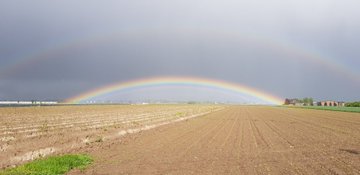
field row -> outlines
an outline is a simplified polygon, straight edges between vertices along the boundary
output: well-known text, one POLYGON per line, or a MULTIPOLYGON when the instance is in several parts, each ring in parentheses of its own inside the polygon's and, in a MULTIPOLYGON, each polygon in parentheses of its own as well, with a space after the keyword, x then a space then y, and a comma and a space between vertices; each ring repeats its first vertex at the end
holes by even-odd
MULTIPOLYGON (((302 109, 250 106, 234 106, 193 119, 189 121, 163 127, 161 131, 153 130, 144 133, 134 138, 129 138, 125 145, 116 140, 99 148, 94 149, 89 153, 96 158, 95 164, 82 174, 358 174, 360 174, 360 114, 302 109)), ((81 172, 74 172, 74 174, 81 174, 81 172)))
POLYGON ((102 142, 107 139, 121 136, 121 132, 140 130, 139 128, 148 128, 178 120, 182 118, 215 111, 224 108, 220 106, 194 105, 135 105, 129 106, 115 105, 113 106, 67 106, 45 107, 4 108, 0 108, 0 167, 4 167, 33 159, 37 157, 60 152, 66 152, 86 146, 90 146, 95 143, 102 142))

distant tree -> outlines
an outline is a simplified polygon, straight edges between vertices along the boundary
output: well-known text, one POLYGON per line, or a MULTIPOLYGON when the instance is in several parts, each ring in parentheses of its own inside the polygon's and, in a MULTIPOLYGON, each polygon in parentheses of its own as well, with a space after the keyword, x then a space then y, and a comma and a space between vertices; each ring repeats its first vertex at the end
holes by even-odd
POLYGON ((313 98, 309 98, 309 103, 312 107, 314 101, 313 98))
POLYGON ((358 102, 350 102, 345 104, 346 107, 360 107, 360 101, 358 102))
POLYGON ((284 104, 285 105, 289 105, 290 103, 290 99, 286 98, 284 104))
POLYGON ((302 103, 303 103, 307 104, 308 102, 308 98, 306 96, 305 98, 298 100, 302 103))
POLYGON ((304 105, 308 106, 312 106, 313 104, 313 98, 307 97, 303 99, 302 102, 303 104, 304 102, 304 105))

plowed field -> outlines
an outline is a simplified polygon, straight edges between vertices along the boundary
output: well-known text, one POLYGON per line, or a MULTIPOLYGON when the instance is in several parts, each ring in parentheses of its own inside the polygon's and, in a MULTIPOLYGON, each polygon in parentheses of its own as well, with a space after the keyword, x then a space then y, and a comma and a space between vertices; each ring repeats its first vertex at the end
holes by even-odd
POLYGON ((26 162, 41 157, 54 154, 59 154, 71 152, 76 152, 93 147, 99 144, 110 140, 117 139, 128 134, 134 134, 168 124, 180 121, 215 111, 224 108, 223 106, 200 105, 93 105, 87 106, 62 106, 40 107, 8 107, 0 108, 0 168, 4 168, 26 162))
POLYGON ((131 135, 99 145, 95 148, 87 151, 96 158, 95 164, 84 172, 74 171, 69 174, 186 174, 312 174, 360 174, 360 114, 352 113, 268 107, 232 106, 222 110, 174 124, 164 126, 151 130, 131 135))
POLYGON ((0 164, 2 168, 26 162, 38 157, 54 154, 71 153, 87 153, 94 157, 95 163, 84 171, 74 170, 68 174, 287 174, 360 174, 360 113, 354 113, 258 106, 165 105, 140 105, 136 106, 60 106, 54 107, 0 108, 0 164))

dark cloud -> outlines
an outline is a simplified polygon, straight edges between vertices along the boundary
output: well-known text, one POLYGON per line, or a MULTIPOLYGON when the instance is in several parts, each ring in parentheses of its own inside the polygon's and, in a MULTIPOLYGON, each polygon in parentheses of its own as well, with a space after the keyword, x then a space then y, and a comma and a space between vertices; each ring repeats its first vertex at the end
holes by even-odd
MULTIPOLYGON (((111 83, 145 77, 171 75, 208 77, 243 84, 263 90, 282 97, 301 97, 310 96, 320 99, 357 100, 360 96, 358 95, 360 66, 358 49, 360 24, 355 17, 360 15, 354 6, 360 4, 355 1, 347 1, 340 4, 334 1, 283 2, 274 0, 266 5, 255 1, 179 1, 171 2, 159 1, 111 1, 105 2, 79 1, 75 2, 67 1, 56 2, 40 1, 33 2, 21 1, 23 5, 19 7, 18 2, 0 2, 0 9, 1 64, 0 99, 64 99, 90 89, 111 83), (310 53, 314 52, 333 62, 346 65, 354 74, 348 77, 341 73, 310 60, 304 55, 290 52, 276 44, 273 40, 283 44, 284 46, 293 45, 310 53), (11 64, 21 61, 26 64, 11 69, 11 64)), ((188 91, 184 91, 182 95, 187 97, 188 91)), ((166 98, 163 92, 159 97, 166 98)))

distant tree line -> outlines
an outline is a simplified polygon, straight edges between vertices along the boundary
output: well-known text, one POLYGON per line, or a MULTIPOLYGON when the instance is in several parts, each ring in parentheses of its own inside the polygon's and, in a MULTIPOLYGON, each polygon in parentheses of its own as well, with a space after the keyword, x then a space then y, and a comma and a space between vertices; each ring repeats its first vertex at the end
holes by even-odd
POLYGON ((345 104, 346 107, 360 107, 360 101, 358 102, 350 102, 345 104))
POLYGON ((312 106, 313 104, 313 98, 305 98, 301 100, 301 99, 299 100, 307 106, 312 106))
POLYGON ((299 99, 298 98, 298 102, 301 103, 302 103, 306 106, 312 106, 313 104, 313 98, 309 97, 305 97, 307 98, 299 99))
POLYGON ((283 104, 288 105, 293 105, 300 104, 306 106, 313 106, 313 98, 307 97, 306 98, 300 99, 295 98, 293 99, 285 99, 285 103, 283 104))

